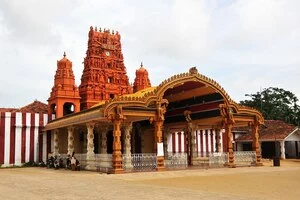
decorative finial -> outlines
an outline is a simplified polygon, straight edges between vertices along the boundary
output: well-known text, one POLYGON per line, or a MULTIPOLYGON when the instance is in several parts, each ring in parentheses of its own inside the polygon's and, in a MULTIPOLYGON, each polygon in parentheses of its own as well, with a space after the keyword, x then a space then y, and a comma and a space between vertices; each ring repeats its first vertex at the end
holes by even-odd
POLYGON ((143 63, 142 61, 140 67, 141 65, 141 69, 143 66, 143 63))
POLYGON ((95 30, 97 33, 97 26, 95 26, 95 30))
POLYGON ((198 71, 196 67, 195 65, 195 67, 191 67, 189 70, 189 74, 192 75, 194 75, 198 73, 198 71))
POLYGON ((101 26, 99 29, 99 32, 102 32, 101 26))
POLYGON ((65 50, 63 56, 66 57, 66 53, 65 50))

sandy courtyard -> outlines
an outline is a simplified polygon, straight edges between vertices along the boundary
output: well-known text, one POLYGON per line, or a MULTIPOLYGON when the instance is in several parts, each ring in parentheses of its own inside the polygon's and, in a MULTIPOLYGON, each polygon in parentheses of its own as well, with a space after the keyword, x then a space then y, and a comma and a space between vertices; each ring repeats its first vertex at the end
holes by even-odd
POLYGON ((287 161, 281 162, 281 167, 272 167, 271 161, 266 161, 263 167, 243 167, 232 169, 225 168, 219 169, 199 169, 176 171, 137 173, 114 175, 110 175, 84 171, 78 172, 40 168, 26 168, 0 169, 0 199, 73 199, 101 199, 105 200, 122 199, 193 199, 271 199, 284 199, 293 200, 300 199, 300 160, 296 161, 287 161))

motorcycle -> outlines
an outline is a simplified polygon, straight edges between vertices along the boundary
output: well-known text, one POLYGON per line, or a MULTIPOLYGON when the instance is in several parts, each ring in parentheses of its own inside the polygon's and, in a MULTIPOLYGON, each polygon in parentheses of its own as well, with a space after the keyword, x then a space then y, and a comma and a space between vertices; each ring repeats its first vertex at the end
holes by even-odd
POLYGON ((69 155, 67 155, 66 160, 66 164, 65 169, 69 169, 70 171, 71 167, 71 156, 69 155))
POLYGON ((54 160, 54 169, 58 169, 63 167, 63 161, 59 156, 55 155, 54 160))
POLYGON ((54 162, 55 158, 52 156, 50 156, 46 162, 47 169, 48 168, 54 168, 54 162))

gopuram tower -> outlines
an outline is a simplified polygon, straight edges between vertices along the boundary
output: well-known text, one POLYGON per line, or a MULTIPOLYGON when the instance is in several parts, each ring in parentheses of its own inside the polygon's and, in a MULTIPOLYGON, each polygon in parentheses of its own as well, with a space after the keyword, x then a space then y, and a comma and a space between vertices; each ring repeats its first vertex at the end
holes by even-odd
POLYGON ((86 109, 91 107, 97 103, 102 100, 107 100, 116 96, 125 94, 132 93, 132 86, 130 85, 128 77, 126 73, 126 68, 124 65, 123 56, 121 46, 120 38, 121 38, 119 33, 114 31, 97 29, 97 27, 91 27, 88 36, 88 48, 86 52, 86 56, 84 59, 84 68, 83 73, 81 79, 81 83, 79 87, 79 91, 81 99, 80 102, 81 110, 86 109))
POLYGON ((136 71, 136 77, 134 81, 133 90, 133 92, 136 92, 146 88, 151 87, 151 85, 148 74, 148 71, 144 68, 142 62, 141 65, 139 69, 137 70, 136 71))
POLYGON ((75 79, 72 68, 72 62, 66 58, 66 54, 64 52, 63 58, 59 61, 57 61, 57 68, 56 73, 54 77, 54 85, 50 94, 48 101, 48 114, 56 114, 56 118, 62 117, 65 115, 80 111, 80 98, 78 88, 75 84, 75 79))

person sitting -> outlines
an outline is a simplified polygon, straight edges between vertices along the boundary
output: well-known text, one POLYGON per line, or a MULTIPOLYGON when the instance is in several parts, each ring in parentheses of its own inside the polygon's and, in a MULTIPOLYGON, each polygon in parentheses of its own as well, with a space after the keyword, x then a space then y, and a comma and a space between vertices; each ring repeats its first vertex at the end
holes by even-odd
POLYGON ((78 170, 79 172, 80 170, 80 164, 78 160, 77 160, 75 156, 75 152, 73 152, 71 160, 71 167, 72 171, 78 170))

